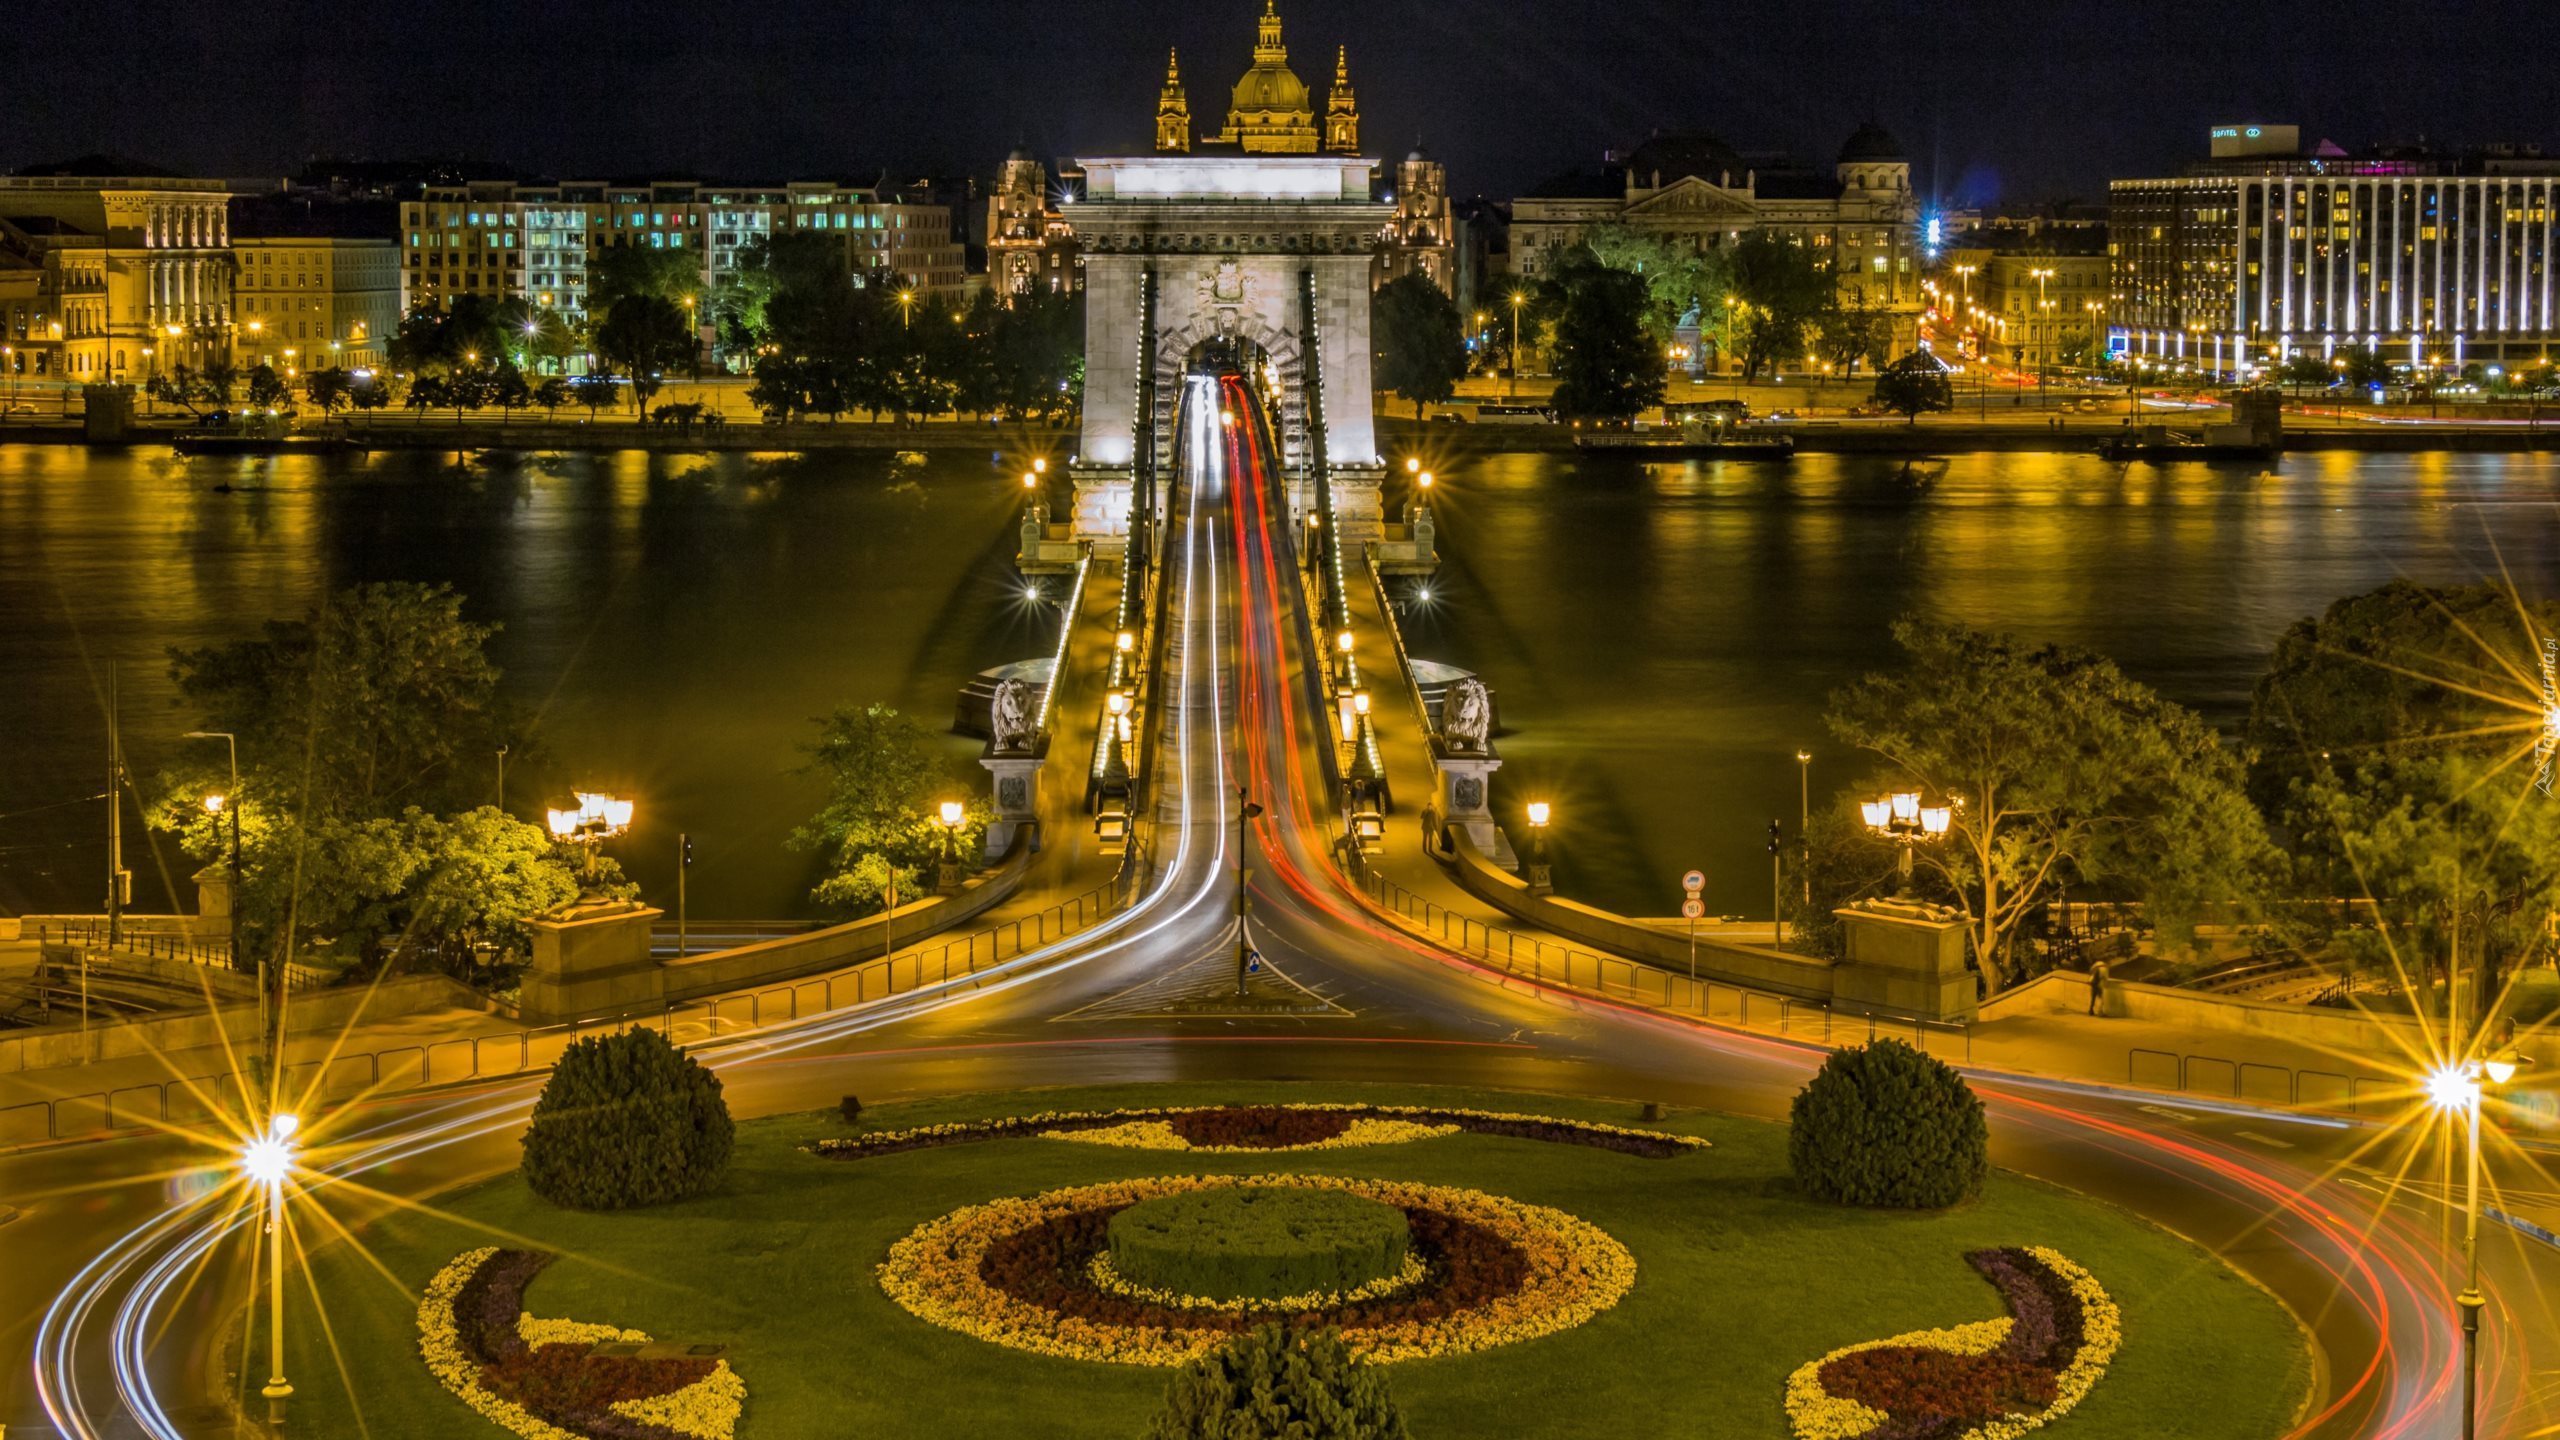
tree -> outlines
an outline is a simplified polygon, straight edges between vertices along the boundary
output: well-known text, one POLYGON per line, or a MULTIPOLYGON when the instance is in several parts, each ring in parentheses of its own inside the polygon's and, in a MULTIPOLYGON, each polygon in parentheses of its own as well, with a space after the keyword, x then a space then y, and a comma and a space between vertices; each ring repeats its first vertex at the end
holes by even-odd
MULTIPOLYGON (((2541 919, 2560 895, 2560 811, 2536 791, 2534 747, 2546 722, 2537 666, 2543 637, 2560 634, 2560 602, 2529 602, 2493 586, 2428 587, 2397 580, 2294 624, 2280 639, 2253 697, 2246 737, 2251 791, 2277 821, 2302 897, 2323 901, 2340 896, 2368 901, 2380 925, 2343 932, 2349 955, 2415 990, 2441 979, 2449 1006, 2458 972, 2472 978, 2476 997, 2496 997, 2512 967, 2545 943, 2541 919)), ((2487 1013, 2475 1003, 2464 1023, 2487 1013)))
POLYGON ((999 314, 992 339, 997 395, 1007 414, 1015 419, 1050 418, 1072 409, 1080 396, 1083 373, 1083 299, 1081 293, 1035 290, 1016 295, 999 314))
POLYGON ((1312 1332, 1272 1324, 1259 1326, 1216 1351, 1183 1365, 1168 1385, 1163 1404, 1148 1433, 1148 1440, 1409 1440, 1410 1433, 1380 1368, 1353 1357, 1335 1327, 1312 1332))
POLYGON ((247 379, 247 401, 250 406, 260 408, 273 408, 286 404, 290 394, 282 377, 269 365, 262 363, 250 370, 247 379))
MULTIPOLYGON (((244 852, 243 931, 250 944, 326 948, 367 963, 430 962, 466 978, 491 980, 490 966, 521 961, 528 944, 521 922, 576 895, 575 861, 538 828, 478 806, 485 789, 485 758, 503 745, 522 758, 537 753, 529 734, 497 696, 498 673, 484 653, 494 629, 464 620, 459 597, 442 588, 389 583, 336 592, 300 621, 270 623, 260 638, 171 654, 171 678, 202 726, 237 736, 244 852)), ((218 778, 207 772, 166 777, 154 822, 179 832, 189 853, 209 861, 226 854, 226 837, 195 802, 218 778)))
POLYGON ((591 312, 608 314, 626 299, 645 298, 667 302, 681 312, 688 297, 699 301, 702 286, 699 253, 692 250, 665 250, 633 245, 619 245, 596 250, 588 261, 588 306, 591 312))
POLYGON ((589 409, 591 424, 600 410, 618 402, 620 385, 616 378, 606 373, 592 373, 572 380, 569 387, 572 401, 589 409))
MULTIPOLYGON (((937 821, 939 803, 966 791, 936 747, 935 738, 921 725, 888 706, 875 703, 861 708, 846 706, 817 722, 820 730, 803 771, 823 777, 828 791, 824 807, 790 837, 793 848, 819 852, 830 871, 812 893, 822 905, 859 912, 875 907, 893 880, 903 893, 913 893, 917 875, 940 857, 946 839, 937 821)), ((957 843, 963 854, 982 842, 986 813, 983 802, 970 801, 957 843)))
POLYGON ((502 411, 502 424, 510 420, 514 410, 534 404, 534 392, 513 360, 506 360, 499 364, 490 378, 490 400, 502 411))
POLYGON ((1951 411, 1954 403, 1952 385, 1945 365, 1928 351, 1915 351, 1899 359, 1879 373, 1872 392, 1873 402, 1905 415, 1908 423, 1915 426, 1920 413, 1951 411))
POLYGON ((1414 404, 1418 422, 1426 405, 1444 402, 1454 394, 1456 381, 1465 374, 1466 354, 1460 320, 1455 305, 1429 276, 1416 272, 1395 279, 1379 289, 1372 298, 1372 335, 1378 358, 1375 384, 1414 404))
POLYGON ((499 306, 494 317, 504 339, 500 354, 512 356, 518 368, 541 371, 555 371, 575 349, 575 336, 567 320, 558 310, 513 298, 499 306))
POLYGON ((596 352, 608 365, 628 375, 636 407, 645 415, 649 400, 660 390, 666 370, 685 365, 695 353, 695 339, 686 311, 676 303, 653 295, 633 294, 617 302, 596 331, 596 352))
POLYGON ((213 361, 204 366, 199 375, 200 391, 208 402, 218 407, 229 407, 235 387, 239 382, 239 370, 230 361, 213 361))
POLYGON ((1621 422, 1662 401, 1666 386, 1664 349, 1646 334, 1642 323, 1647 294, 1641 277, 1592 264, 1573 269, 1566 281, 1566 300, 1555 334, 1553 370, 1558 378, 1553 404, 1562 415, 1621 422))
POLYGON ((1708 314, 1721 306, 1726 288, 1726 274, 1719 261, 1722 252, 1704 251, 1694 242, 1613 222, 1593 227, 1584 241, 1589 252, 1601 265, 1640 276, 1646 285, 1645 328, 1657 342, 1668 344, 1683 320, 1708 314))
POLYGON ((393 402, 392 386, 385 376, 377 373, 364 379, 349 391, 349 403, 357 410, 371 412, 385 408, 393 402))
POLYGON ((1813 324, 1816 353, 1844 378, 1854 375, 1861 362, 1880 367, 1885 363, 1885 349, 1890 337, 1890 317, 1881 309, 1870 305, 1858 294, 1837 301, 1819 313, 1813 324))
POLYGON ((388 352, 394 364, 410 371, 451 370, 493 362, 503 354, 511 337, 500 305, 486 296, 466 294, 453 297, 444 307, 422 302, 405 315, 389 341, 388 352))
POLYGON ((545 410, 547 419, 555 417, 558 409, 570 401, 570 389, 568 383, 557 375, 545 378, 532 388, 530 399, 532 404, 545 410))
POLYGON ((1836 302, 1834 273, 1806 246, 1770 230, 1753 230, 1728 251, 1727 348, 1741 354, 1746 380, 1803 354, 1807 328, 1836 302))
POLYGON ((441 408, 448 403, 448 383, 442 376, 421 373, 409 386, 404 402, 407 408, 418 412, 421 418, 431 409, 441 408))
POLYGON ((1995 992, 2022 979, 2026 966, 2010 943, 2021 925, 2060 882, 2115 883, 2144 901, 2161 932, 2175 934, 2204 900, 2249 896, 2276 860, 2258 814, 2245 796, 2239 764, 2195 713, 2162 700, 2101 656, 2059 647, 2027 648, 2008 638, 1940 622, 1902 621, 1894 630, 1907 662, 1897 671, 1870 675, 1832 695, 1828 724, 1841 739, 1877 755, 1890 769, 1888 782, 1944 797, 1954 810, 1948 835, 1920 850, 1920 862, 1968 923, 1974 961, 1995 992))
POLYGON ((497 383, 495 371, 487 363, 472 363, 455 369, 444 379, 443 396, 445 405, 453 410, 457 423, 465 410, 477 411, 496 399, 497 383))
POLYGON ((2329 362, 2317 355, 2306 351, 2291 356, 2278 368, 2278 379, 2293 388, 2298 399, 2303 388, 2309 386, 2327 387, 2340 378, 2329 362))
POLYGON ((589 1211, 665 1204, 705 1192, 722 1179, 734 1147, 734 1127, 718 1077, 654 1030, 644 1026, 575 1041, 563 1052, 537 1100, 522 1142, 522 1173, 528 1189, 557 1205, 589 1211))
POLYGON ((1841 1204, 1910 1209, 1941 1209, 1976 1196, 1988 1171, 1987 1126, 1981 1101, 1952 1067, 1898 1040, 1889 1038, 1834 1052, 1790 1104, 1789 1166, 1800 1185, 1818 1198, 1841 1204))
POLYGON ((332 416, 338 408, 348 403, 353 386, 352 377, 340 366, 308 372, 305 377, 305 393, 310 402, 322 411, 324 417, 332 416))
POLYGON ((2332 367, 2347 386, 2359 392, 2367 391, 2390 384, 2396 373, 2394 365, 2376 349, 2368 346, 2349 346, 2340 348, 2332 356, 2332 367))

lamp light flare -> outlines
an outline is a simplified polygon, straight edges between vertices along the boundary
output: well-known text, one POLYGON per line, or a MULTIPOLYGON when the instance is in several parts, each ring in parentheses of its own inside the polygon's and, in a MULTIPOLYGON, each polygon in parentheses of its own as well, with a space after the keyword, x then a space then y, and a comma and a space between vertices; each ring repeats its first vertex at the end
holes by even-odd
POLYGON ((2478 1099, 2480 1083, 2465 1065, 2445 1065, 2428 1073, 2424 1083, 2429 1102, 2441 1110, 2452 1112, 2464 1111, 2478 1099))
POLYGON ((963 804, 956 801, 943 801, 939 808, 941 822, 946 828, 957 829, 962 822, 964 814, 963 804))
POLYGON ((298 1127, 298 1117, 290 1113, 279 1113, 272 1118, 269 1130, 253 1137, 243 1145, 240 1162, 243 1173, 254 1183, 271 1187, 281 1184, 294 1168, 296 1149, 291 1138, 298 1127))
POLYGON ((1542 828, 1548 824, 1552 813, 1550 802, 1534 801, 1527 805, 1527 816, 1532 826, 1542 828))

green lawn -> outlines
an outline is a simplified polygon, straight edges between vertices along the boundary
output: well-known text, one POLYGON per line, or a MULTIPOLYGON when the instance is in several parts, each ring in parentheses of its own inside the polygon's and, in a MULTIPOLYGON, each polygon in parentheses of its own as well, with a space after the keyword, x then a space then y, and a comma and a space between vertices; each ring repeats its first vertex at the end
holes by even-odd
MULTIPOLYGON (((414 1354, 414 1291, 453 1254, 477 1244, 532 1243, 566 1253, 529 1291, 533 1313, 641 1328, 659 1340, 724 1343, 751 1391, 740 1437, 1132 1437, 1142 1432, 1168 1372, 1046 1360, 924 1324, 881 1296, 872 1272, 890 1244, 921 1222, 977 1200, 1105 1179, 1179 1172, 1304 1170, 1467 1186, 1562 1209, 1607 1229, 1637 1257, 1637 1286, 1618 1307, 1576 1330, 1479 1355, 1394 1366, 1392 1382, 1418 1437, 1711 1435, 1785 1440, 1782 1381, 1793 1368, 1845 1343, 1999 1315, 1998 1299, 1961 1256, 1984 1245, 2049 1244, 2089 1268, 2123 1306, 2126 1339, 2109 1376, 2051 1432, 2059 1440, 2261 1437, 2284 1430, 2309 1384, 2310 1362, 2297 1326, 2275 1301, 2188 1243, 2106 1205, 1998 1172, 1978 1202, 1940 1215, 1882 1215, 1803 1202, 1786 1176, 1783 1127, 1707 1114, 1678 1114, 1667 1127, 1711 1138, 1716 1148, 1667 1160, 1466 1134, 1395 1146, 1267 1157, 1177 1155, 1038 1140, 1003 1141, 845 1162, 800 1153, 801 1141, 849 1132, 832 1114, 742 1123, 732 1173, 719 1194, 664 1209, 604 1216, 557 1211, 510 1176, 444 1197, 451 1219, 405 1215, 363 1236, 399 1289, 343 1245, 314 1261, 344 1372, 316 1325, 294 1329, 297 1432, 374 1438, 502 1435, 434 1383, 414 1354)), ((1516 1110, 1633 1123, 1632 1106, 1448 1088, 1262 1084, 1125 1087, 970 1097, 875 1108, 866 1129, 1038 1111, 1262 1100, 1365 1100, 1516 1110)))

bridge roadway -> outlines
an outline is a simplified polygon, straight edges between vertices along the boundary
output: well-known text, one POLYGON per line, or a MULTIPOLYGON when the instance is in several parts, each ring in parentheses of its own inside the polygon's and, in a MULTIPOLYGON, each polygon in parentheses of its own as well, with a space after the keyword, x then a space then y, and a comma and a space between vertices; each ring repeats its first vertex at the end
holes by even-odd
MULTIPOLYGON (((701 1046, 741 1116, 824 1107, 846 1092, 873 1098, 1071 1083, 1310 1077, 1439 1082, 1637 1097, 1778 1118, 1818 1057, 1802 1047, 1499 986, 1369 911, 1335 869, 1329 802, 1291 640, 1290 531, 1254 426, 1219 427, 1217 408, 1252 403, 1237 382, 1194 379, 1185 400, 1182 487, 1164 592, 1180 609, 1163 714, 1156 876, 1142 900, 1105 926, 973 983, 701 1046), (1212 997, 1233 981, 1234 791, 1240 782, 1267 808, 1253 828, 1252 938, 1273 972, 1256 983, 1304 990, 1296 1013, 1221 1013, 1212 997)), ((2081 1088, 1986 1080, 1996 1162, 2113 1200, 2210 1245, 2287 1301, 2317 1339, 2323 1370, 2320 1400, 2297 1435, 2389 1437, 2454 1434, 2449 1291, 2437 1273, 2436 1218, 2324 1176, 2358 1141, 2351 1131, 2081 1088)), ((0 1230, 0 1260, 17 1277, 87 1266, 60 1285, 9 1289, 1 1421, 12 1435, 203 1437, 234 1433, 218 1393, 216 1344, 244 1297, 246 1240, 206 1149, 155 1136, 0 1158, 0 1186, 30 1214, 0 1230)), ((390 1097, 327 1115, 315 1127, 296 1241, 307 1249, 391 1206, 509 1167, 536 1081, 517 1081, 390 1097)), ((2560 1333, 2539 1292, 2560 1292, 2546 1256, 2494 1239, 2484 1435, 2551 1434, 2532 1400, 2526 1335, 2560 1333)), ((331 1305, 402 1303, 387 1288, 331 1305)), ((301 1386, 341 1384, 335 1375, 305 1374, 301 1386)))

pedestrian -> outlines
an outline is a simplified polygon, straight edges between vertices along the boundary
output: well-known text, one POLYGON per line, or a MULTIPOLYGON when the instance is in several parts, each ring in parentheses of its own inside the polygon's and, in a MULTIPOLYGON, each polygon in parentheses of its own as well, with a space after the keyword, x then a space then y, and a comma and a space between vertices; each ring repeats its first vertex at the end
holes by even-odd
POLYGON ((2104 958, 2092 961, 2089 971, 2089 996, 2088 1015, 2095 1017, 2104 1015, 2105 995, 2108 978, 2108 967, 2104 958))

